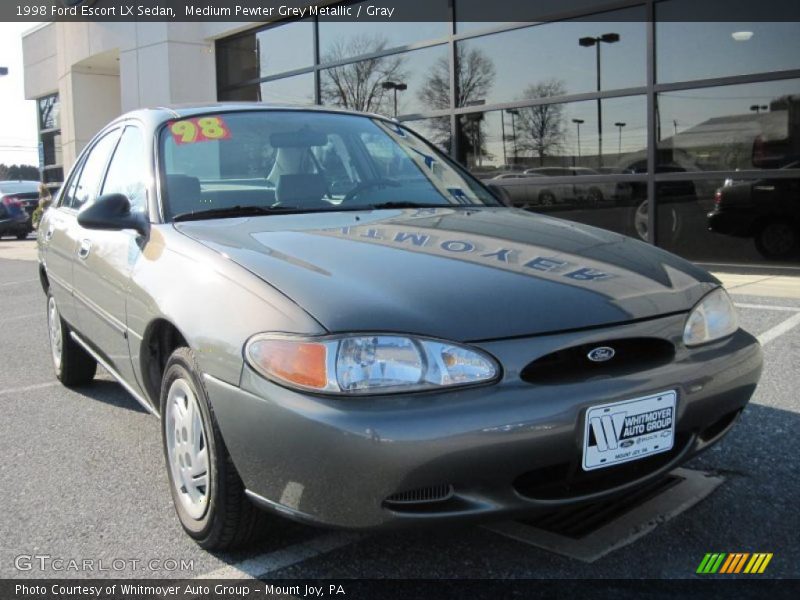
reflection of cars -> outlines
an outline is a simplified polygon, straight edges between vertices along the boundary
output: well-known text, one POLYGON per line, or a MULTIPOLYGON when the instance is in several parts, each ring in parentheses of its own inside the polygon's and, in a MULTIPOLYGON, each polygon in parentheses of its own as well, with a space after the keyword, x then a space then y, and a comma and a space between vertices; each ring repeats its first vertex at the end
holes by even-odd
POLYGON ((160 415, 167 476, 178 516, 187 533, 208 549, 248 542, 270 523, 254 506, 296 519, 352 528, 510 516, 622 495, 661 476, 725 436, 748 401, 760 376, 761 354, 757 340, 737 326, 733 306, 717 280, 697 266, 646 244, 596 229, 501 207, 479 182, 409 130, 389 119, 317 109, 269 109, 260 103, 141 111, 117 119, 88 143, 38 230, 40 277, 46 294, 53 365, 60 380, 69 386, 89 383, 99 362, 149 411, 160 415), (322 152, 337 152, 336 180, 351 182, 343 196, 330 193, 322 152))
MULTIPOLYGON (((579 182, 575 183, 555 184, 542 189, 539 193, 539 204, 547 206, 572 200, 587 201, 595 204, 613 197, 615 184, 583 184, 579 182)), ((538 167, 525 170, 527 175, 537 175, 551 177, 561 177, 598 175, 598 172, 586 167, 538 167)))
MULTIPOLYGON (((668 181, 657 182, 655 186, 656 195, 660 209, 659 220, 659 239, 663 242, 674 242, 680 238, 687 212, 695 213, 702 210, 697 206, 698 198, 694 182, 690 180, 668 181)), ((632 206, 632 213, 628 219, 631 228, 641 240, 649 240, 648 224, 650 204, 648 198, 646 182, 633 182, 626 185, 630 189, 626 197, 632 206)), ((656 173, 687 173, 686 169, 680 165, 669 163, 664 163, 656 165, 656 173)), ((647 173, 647 161, 641 161, 630 166, 630 173, 647 173)))
MULTIPOLYGON (((765 178, 757 181, 739 182, 730 182, 716 192, 714 207, 708 215, 708 227, 712 231, 733 236, 753 238, 757 249, 762 256, 769 259, 778 259, 787 258, 797 251, 800 238, 800 180, 796 179, 765 178)), ((793 164, 786 168, 796 168, 798 164, 793 164)))
POLYGON ((34 181, 0 181, 0 236, 13 236, 24 240, 33 229, 32 225, 31 216, 38 203, 38 189, 39 183, 34 181))

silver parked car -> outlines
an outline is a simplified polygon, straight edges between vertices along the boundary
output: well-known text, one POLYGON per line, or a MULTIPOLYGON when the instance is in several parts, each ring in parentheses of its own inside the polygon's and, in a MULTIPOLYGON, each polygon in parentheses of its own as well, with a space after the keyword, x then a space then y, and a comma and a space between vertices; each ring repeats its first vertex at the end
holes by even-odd
POLYGON ((45 292, 53 365, 65 386, 88 385, 100 363, 143 407, 161 419, 165 468, 178 517, 186 532, 205 548, 230 548, 267 531, 275 515, 336 527, 373 528, 402 524, 503 518, 613 497, 653 481, 721 439, 729 431, 756 388, 763 360, 758 342, 738 326, 733 305, 715 277, 688 262, 645 243, 601 230, 502 206, 481 183, 407 127, 382 117, 320 109, 233 104, 136 111, 110 123, 84 149, 38 229, 40 277, 45 292))

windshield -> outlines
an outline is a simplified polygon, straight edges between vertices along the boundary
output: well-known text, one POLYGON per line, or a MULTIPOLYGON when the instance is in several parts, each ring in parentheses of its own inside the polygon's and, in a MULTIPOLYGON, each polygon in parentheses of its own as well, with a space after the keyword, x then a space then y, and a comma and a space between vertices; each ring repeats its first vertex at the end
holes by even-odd
POLYGON ((224 216, 246 208, 265 212, 349 210, 411 206, 499 205, 491 194, 430 145, 407 129, 393 122, 353 115, 305 111, 255 111, 214 114, 169 122, 160 134, 166 210, 168 218, 200 216, 224 216))

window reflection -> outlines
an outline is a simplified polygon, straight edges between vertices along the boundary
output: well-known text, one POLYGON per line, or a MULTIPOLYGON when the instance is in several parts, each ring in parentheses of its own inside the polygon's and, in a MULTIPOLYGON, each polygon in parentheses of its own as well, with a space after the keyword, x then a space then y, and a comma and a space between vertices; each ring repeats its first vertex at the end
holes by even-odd
POLYGON ((314 22, 306 20, 276 25, 260 31, 218 42, 217 47, 218 78, 222 87, 234 86, 245 81, 267 77, 285 72, 312 66, 314 62, 314 22))
POLYGON ((458 43, 459 72, 459 88, 458 107, 481 101, 488 104, 596 91, 598 87, 597 78, 599 74, 599 89, 605 90, 641 86, 645 84, 645 24, 634 20, 644 18, 643 8, 635 8, 613 13, 621 19, 630 18, 632 22, 586 22, 575 20, 536 26, 465 40, 458 43), (596 64, 598 50, 600 54, 599 72, 596 64), (599 40, 590 45, 588 40, 599 40))
POLYGON ((314 77, 313 72, 284 78, 258 84, 254 84, 220 92, 219 99, 223 101, 259 101, 278 104, 295 104, 302 105, 314 103, 314 77))
MULTIPOLYGON (((339 21, 321 16, 319 22, 320 56, 322 64, 360 56, 383 50, 387 50, 423 41, 442 38, 448 35, 449 27, 447 20, 448 13, 447 0, 407 0, 403 3, 419 2, 425 15, 439 16, 441 20, 426 22, 412 22, 378 21, 363 22, 355 21, 339 21)), ((381 5, 381 2, 372 1, 353 4, 354 15, 360 5, 364 11, 368 5, 381 5)))
MULTIPOLYGON (((374 58, 335 67, 321 71, 320 89, 322 104, 368 112, 375 112, 392 116, 419 113, 436 107, 440 104, 449 104, 450 95, 449 76, 449 64, 446 44, 429 48, 374 58), (395 112, 395 98, 397 108, 395 112)), ((367 43, 368 38, 361 38, 358 43, 367 43)))
POLYGON ((659 155, 665 160, 682 165, 688 170, 726 170, 781 167, 800 159, 800 79, 688 90, 659 94, 657 122, 659 155))
POLYGON ((549 104, 463 115, 458 118, 459 159, 475 173, 490 176, 501 175, 505 171, 514 172, 532 170, 587 168, 601 174, 647 171, 641 166, 646 163, 646 107, 643 95, 602 100, 602 155, 600 151, 600 135, 597 118, 597 105, 595 101, 549 104))
MULTIPOLYGON (((673 22, 682 15, 691 14, 697 0, 670 0, 656 4, 656 44, 657 76, 659 82, 669 82, 747 74, 761 72, 800 68, 800 23, 794 22, 673 22)), ((711 4, 717 4, 721 14, 725 14, 727 2, 715 2, 711 4)))
POLYGON ((455 0, 455 7, 457 19, 457 33, 484 29, 488 27, 501 25, 501 22, 486 22, 490 18, 502 17, 506 19, 519 18, 522 14, 528 21, 543 20, 545 16, 586 9, 587 11, 605 4, 609 4, 608 0, 538 0, 526 3, 525 10, 521 10, 520 0, 493 0, 490 4, 483 0, 455 0))
POLYGON ((404 121, 404 124, 438 147, 438 148, 449 155, 452 150, 452 136, 449 116, 443 116, 416 120, 404 121))
POLYGON ((662 193, 657 194, 659 231, 658 243, 667 249, 693 261, 712 263, 740 262, 752 265, 791 262, 796 264, 800 256, 800 226, 800 179, 771 179, 767 176, 760 180, 739 180, 687 181, 674 183, 695 189, 695 198, 671 197, 662 193))

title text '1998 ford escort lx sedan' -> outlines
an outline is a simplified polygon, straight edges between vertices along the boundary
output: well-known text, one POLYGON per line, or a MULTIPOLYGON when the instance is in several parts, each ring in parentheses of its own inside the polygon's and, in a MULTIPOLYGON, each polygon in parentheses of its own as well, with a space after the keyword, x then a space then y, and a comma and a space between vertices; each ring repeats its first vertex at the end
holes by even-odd
POLYGON ((383 117, 319 109, 234 104, 134 111, 108 125, 84 149, 38 230, 40 277, 45 292, 53 362, 58 376, 67 387, 89 383, 100 363, 161 423, 166 469, 178 517, 187 533, 206 549, 238 546, 269 530, 270 513, 335 527, 375 528, 400 524, 503 518, 612 497, 655 480, 727 434, 751 396, 761 373, 762 355, 756 339, 738 327, 732 303, 716 279, 698 267, 650 245, 609 232, 505 207, 478 181, 406 126, 383 117))

